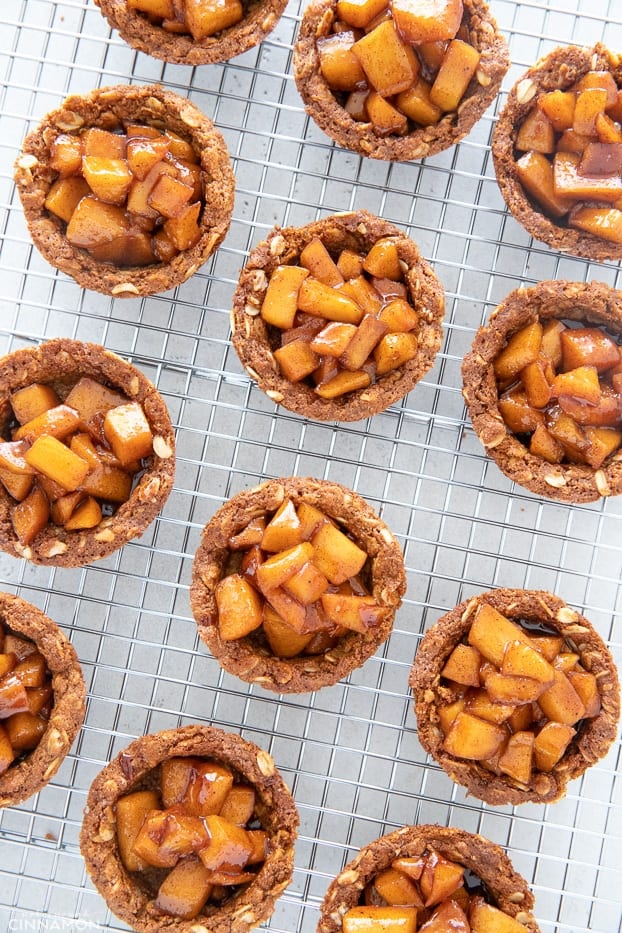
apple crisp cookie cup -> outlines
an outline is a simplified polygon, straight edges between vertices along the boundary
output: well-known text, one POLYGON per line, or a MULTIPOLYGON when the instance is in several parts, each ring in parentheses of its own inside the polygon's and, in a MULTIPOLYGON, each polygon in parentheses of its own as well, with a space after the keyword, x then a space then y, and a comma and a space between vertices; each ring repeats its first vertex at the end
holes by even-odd
MULTIPOLYGON (((15 758, 0 774, 0 807, 17 805, 42 789, 54 776, 70 749, 81 727, 85 712, 85 685, 77 655, 72 645, 56 624, 38 608, 19 597, 8 593, 0 593, 0 634, 17 636, 21 649, 29 650, 23 642, 31 642, 37 652, 43 656, 51 690, 49 718, 36 746, 31 749, 15 750, 15 758)), ((5 736, 7 719, 0 721, 5 736)), ((2 637, 3 650, 8 647, 2 637)), ((37 693, 37 687, 33 689, 32 697, 37 693)))
MULTIPOLYGON (((394 618, 407 585, 401 548, 389 529, 361 497, 337 483, 309 478, 292 477, 269 481, 238 494, 222 506, 205 527, 194 559, 190 595, 192 611, 201 637, 223 668, 246 681, 279 693, 302 693, 333 684, 363 664, 390 635, 394 618), (280 593, 279 608, 283 602, 283 586, 268 594, 264 604, 254 590, 250 595, 253 603, 260 599, 259 611, 269 615, 270 629, 261 622, 247 634, 233 639, 225 632, 217 601, 219 585, 238 568, 240 552, 232 550, 232 541, 258 518, 268 522, 276 516, 302 514, 316 525, 312 537, 317 548, 319 527, 335 529, 322 538, 333 536, 338 549, 354 552, 358 567, 346 576, 357 579, 356 595, 336 608, 343 615, 349 603, 363 606, 355 623, 358 629, 327 627, 321 605, 319 625, 315 603, 301 605, 285 592, 286 601, 295 612, 294 628, 284 622, 280 612, 272 611, 276 593, 280 593), (328 639, 317 646, 317 653, 311 653, 313 634, 328 639), (282 639, 273 636, 274 629, 281 634, 284 625, 287 642, 281 650, 282 639), (305 615, 306 606, 313 615, 305 615)), ((286 556, 295 546, 280 553, 264 552, 271 557, 286 556)), ((301 577, 314 561, 306 555, 301 577)), ((333 579, 344 578, 339 572, 336 578, 322 562, 322 568, 333 579)), ((305 543, 297 547, 312 549, 305 531, 305 543)), ((317 579, 316 567, 312 567, 313 581, 317 579)), ((332 593, 339 592, 339 586, 332 586, 332 593)))
MULTIPOLYGON (((440 110, 432 117, 425 116, 427 125, 419 124, 410 119, 406 129, 380 132, 368 118, 354 119, 339 98, 347 96, 331 88, 322 71, 318 43, 330 37, 333 24, 338 17, 338 4, 333 0, 312 0, 305 10, 294 49, 294 77, 307 111, 320 128, 340 145, 368 157, 387 160, 406 160, 421 159, 438 153, 457 143, 467 135, 495 98, 509 65, 508 44, 499 32, 485 0, 464 0, 462 24, 468 35, 468 44, 480 55, 479 61, 456 109, 444 113, 440 110)), ((415 45, 407 47, 407 58, 414 56, 415 45)), ((385 47, 392 44, 390 35, 380 43, 385 47)), ((429 108, 428 91, 426 95, 426 112, 429 108)), ((414 65, 416 72, 420 66, 425 70, 425 65, 414 65)))
MULTIPOLYGON (((229 16, 223 17, 225 3, 220 9, 214 4, 214 13, 222 24, 215 32, 205 35, 205 27, 197 22, 196 39, 192 34, 164 29, 156 20, 165 18, 158 16, 154 22, 148 19, 148 2, 130 4, 127 0, 96 0, 97 5, 109 23, 131 47, 166 62, 194 66, 222 62, 241 54, 261 43, 277 24, 286 6, 286 0, 253 0, 237 4, 239 19, 232 17, 228 26, 229 16)), ((162 11, 163 4, 158 2, 154 5, 162 11)))
POLYGON ((138 738, 101 771, 90 786, 80 837, 80 845, 89 875, 111 911, 139 933, 153 933, 162 929, 191 933, 209 928, 214 933, 244 933, 270 917, 278 899, 290 882, 293 870, 294 848, 299 820, 294 801, 271 756, 261 748, 237 735, 212 726, 190 725, 138 738), (265 859, 251 881, 229 888, 232 893, 219 905, 208 900, 197 916, 186 919, 163 912, 156 904, 157 891, 163 877, 161 870, 127 871, 121 856, 117 834, 118 805, 122 797, 135 791, 153 790, 161 780, 161 768, 168 760, 190 758, 212 762, 229 770, 254 792, 254 815, 268 836, 265 859))
MULTIPOLYGON (((487 922, 486 930, 502 930, 506 933, 539 933, 539 927, 533 915, 534 897, 524 878, 516 872, 506 852, 499 846, 482 836, 461 829, 430 824, 404 826, 378 838, 364 847, 331 883, 322 902, 318 933, 347 933, 347 912, 352 910, 364 912, 363 891, 383 873, 392 873, 394 878, 400 862, 411 875, 406 877, 413 903, 418 900, 420 907, 406 907, 406 913, 416 909, 417 917, 414 923, 394 927, 401 929, 419 929, 419 917, 427 914, 418 884, 416 864, 430 852, 446 863, 463 867, 470 875, 469 882, 479 878, 481 892, 474 900, 473 909, 478 909, 482 925, 487 922), (500 925, 498 911, 503 914, 500 925), (414 884, 409 878, 417 879, 414 884)), ((452 914, 433 928, 439 930, 466 929, 452 914)), ((467 883, 460 882, 459 890, 463 906, 466 898, 467 883)), ((374 887, 375 899, 370 903, 382 902, 374 887)), ((468 902, 464 913, 470 911, 468 902)), ((398 912, 405 908, 395 907, 398 912)), ((383 929, 392 929, 388 924, 383 929)))
MULTIPOLYGON (((136 466, 127 500, 112 504, 112 514, 103 514, 96 525, 69 530, 53 521, 51 514, 46 524, 26 543, 19 537, 12 519, 12 511, 17 503, 0 481, 0 548, 15 557, 21 557, 38 564, 68 567, 82 566, 107 556, 145 531, 163 507, 173 486, 175 467, 175 437, 169 414, 162 396, 138 368, 100 345, 57 337, 36 347, 18 349, 0 360, 0 415, 5 441, 9 436, 14 419, 11 398, 19 389, 40 384, 53 390, 62 401, 81 380, 92 380, 113 396, 140 406, 151 436, 151 449, 136 466)), ((53 483, 51 495, 62 494, 63 490, 53 483)), ((85 430, 74 413, 79 430, 85 430)), ((55 447, 62 442, 52 440, 55 447)))
MULTIPOLYGON (((553 249, 594 260, 622 260, 622 217, 616 209, 617 234, 615 238, 597 235, 594 227, 573 228, 566 223, 564 199, 556 196, 552 177, 547 177, 552 170, 547 164, 546 148, 526 153, 525 174, 533 167, 535 177, 544 188, 543 196, 550 212, 527 189, 522 181, 516 153, 517 135, 527 116, 537 108, 537 101, 546 94, 569 91, 592 70, 611 75, 617 87, 622 90, 622 66, 618 55, 598 43, 592 47, 565 47, 555 49, 535 63, 512 87, 495 127, 492 142, 492 152, 496 176, 503 197, 512 215, 535 239, 545 243, 553 249)), ((570 138, 563 146, 566 153, 582 152, 570 138)), ((608 118, 607 127, 612 126, 613 138, 621 142, 622 138, 608 118)), ((555 136, 564 135, 562 128, 567 121, 556 124, 555 136)), ((618 121, 622 115, 622 108, 614 114, 618 121)), ((587 197, 586 202, 594 203, 598 198, 587 197)), ((608 208, 614 207, 609 197, 608 208)))
MULTIPOLYGON (((275 228, 253 249, 241 274, 233 300, 232 319, 232 343, 245 370, 271 400, 303 416, 318 420, 353 421, 363 419, 384 410, 410 392, 432 366, 441 344, 445 301, 442 286, 429 264, 421 256, 415 243, 394 225, 363 210, 330 216, 302 227, 275 228), (262 310, 273 277, 284 267, 299 267, 301 254, 318 240, 329 255, 328 261, 334 268, 336 258, 345 253, 368 255, 379 242, 388 242, 397 253, 402 290, 416 321, 408 335, 388 333, 401 339, 414 334, 415 348, 405 361, 380 375, 364 373, 362 383, 338 395, 330 395, 320 386, 315 386, 309 377, 290 379, 278 361, 281 344, 289 333, 263 319, 262 310)), ((362 369, 373 367, 377 347, 371 349, 362 369)), ((339 300, 341 285, 330 292, 339 300)), ((331 320, 315 317, 316 321, 331 325, 331 320)), ((345 287, 352 284, 338 273, 345 287)), ((289 330, 295 330, 298 313, 289 330)), ((375 309, 366 319, 379 315, 375 309)))
MULTIPOLYGON (((552 462, 532 452, 507 425, 500 410, 501 396, 495 373, 495 362, 511 338, 523 328, 539 322, 545 326, 553 320, 575 322, 609 331, 622 347, 622 293, 603 283, 566 282, 562 281, 544 281, 530 288, 519 288, 510 293, 492 313, 487 324, 479 329, 462 366, 463 394, 474 429, 488 454, 507 477, 535 494, 571 503, 587 502, 622 493, 622 454, 619 448, 612 451, 597 468, 564 456, 561 462, 552 462)), ((614 413, 614 420, 605 422, 615 429, 620 415, 614 413)), ((593 420, 587 405, 581 418, 593 420)))
MULTIPOLYGON (((558 597, 545 591, 501 588, 466 600, 444 615, 426 633, 418 649, 408 680, 414 695, 419 741, 453 780, 467 788, 468 793, 494 806, 555 802, 565 795, 568 782, 581 776, 593 764, 605 756, 616 737, 620 710, 619 678, 611 654, 590 622, 558 597), (536 711, 545 718, 522 723, 510 719, 516 735, 523 735, 522 729, 531 730, 536 735, 529 781, 525 783, 499 769, 498 752, 486 759, 488 767, 475 758, 459 757, 453 743, 448 750, 447 735, 465 734, 456 725, 455 714, 483 723, 486 731, 485 743, 498 728, 507 729, 503 715, 512 716, 513 703, 507 698, 507 708, 490 697, 483 697, 481 687, 468 688, 450 679, 446 665, 458 645, 463 654, 488 642, 482 660, 494 667, 487 656, 502 652, 506 630, 513 644, 512 655, 533 653, 534 642, 538 644, 536 664, 542 669, 545 650, 557 671, 554 675, 557 709, 541 698, 528 703, 524 696, 513 711, 536 711), (587 698, 576 678, 571 681, 572 691, 568 694, 568 677, 563 671, 567 663, 579 664, 598 693, 587 698), (542 734, 548 726, 548 735, 537 742, 538 728, 542 734)), ((493 696, 499 698, 500 679, 496 672, 493 696)), ((504 659, 502 670, 511 669, 504 659)), ((509 733, 502 740, 502 751, 509 733)))
MULTIPOLYGON (((73 278, 83 287, 116 297, 138 297, 165 291, 185 281, 204 263, 224 239, 231 221, 235 181, 224 139, 209 119, 190 101, 157 85, 136 86, 118 85, 94 90, 86 95, 70 95, 57 110, 51 111, 25 140, 22 152, 16 161, 14 175, 29 231, 35 245, 47 261, 73 278), (76 137, 93 128, 115 133, 129 125, 146 127, 148 131, 168 131, 175 134, 175 146, 190 146, 200 170, 198 178, 200 213, 194 221, 195 235, 178 234, 180 243, 189 242, 188 248, 180 248, 172 258, 147 262, 140 254, 135 258, 146 264, 120 265, 94 257, 87 249, 69 242, 66 235, 67 222, 46 208, 46 200, 60 175, 52 167, 52 146, 59 136, 76 137)), ((134 241, 156 212, 147 205, 137 217, 134 241)), ((94 199, 105 210, 119 210, 116 205, 94 199)), ((115 223, 119 217, 111 222, 112 233, 119 232, 115 223)), ((97 243, 100 248, 109 248, 110 242, 97 243)), ((112 159, 118 169, 124 159, 112 159)), ((122 166, 122 176, 128 170, 122 166)))

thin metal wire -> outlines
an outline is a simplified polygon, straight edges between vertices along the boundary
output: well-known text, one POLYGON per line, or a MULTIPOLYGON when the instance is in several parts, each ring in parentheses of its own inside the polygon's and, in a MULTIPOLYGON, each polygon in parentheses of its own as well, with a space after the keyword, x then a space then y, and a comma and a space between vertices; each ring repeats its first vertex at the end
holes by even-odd
POLYGON ((483 833, 505 847, 533 888, 542 933, 616 933, 621 915, 622 768, 620 743, 555 805, 493 808, 467 797, 421 749, 406 680, 421 635, 442 613, 467 596, 501 585, 549 588, 592 619, 620 664, 622 653, 622 501, 615 499, 574 508, 537 499, 509 482, 484 455, 463 410, 459 366, 477 328, 510 289, 546 278, 599 279, 620 286, 620 264, 586 262, 556 253, 530 239, 509 215, 497 188, 490 156, 491 127, 512 83, 531 62, 555 45, 602 40, 614 48, 622 46, 622 18, 617 0, 490 0, 492 11, 510 44, 512 65, 498 100, 463 143, 425 162, 389 164, 365 160, 332 144, 305 114, 292 77, 292 46, 304 6, 291 4, 273 34, 259 47, 223 65, 194 68, 169 65, 130 50, 91 3, 74 0, 4 0, 0 14, 0 353, 56 335, 96 340, 134 360, 162 391, 178 433, 176 490, 147 534, 104 561, 76 571, 33 567, 0 554, 2 585, 37 604, 68 631, 81 659, 89 691, 86 723, 71 754, 47 788, 23 805, 0 812, 0 930, 123 930, 86 878, 78 846, 81 815, 90 783, 100 768, 137 735, 189 722, 209 722, 247 736, 271 752, 295 796, 302 817, 294 878, 266 928, 276 933, 313 932, 326 885, 361 845, 403 823, 435 821, 483 833), (237 180, 234 218, 225 244, 190 281, 171 293, 131 302, 88 293, 48 266, 31 244, 12 182, 12 166, 26 132, 68 93, 126 81, 158 81, 193 100, 214 119, 227 140, 237 180), (348 680, 312 695, 276 697, 224 673, 199 641, 187 601, 192 560, 204 523, 229 496, 263 479, 290 474, 336 479, 359 491, 384 517, 404 547, 409 588, 390 640, 348 680), (231 294, 248 251, 275 224, 301 224, 338 210, 361 207, 379 213, 411 233, 446 289, 445 339, 434 368, 408 397, 373 419, 350 425, 312 423, 276 407, 247 380, 228 341, 231 294))

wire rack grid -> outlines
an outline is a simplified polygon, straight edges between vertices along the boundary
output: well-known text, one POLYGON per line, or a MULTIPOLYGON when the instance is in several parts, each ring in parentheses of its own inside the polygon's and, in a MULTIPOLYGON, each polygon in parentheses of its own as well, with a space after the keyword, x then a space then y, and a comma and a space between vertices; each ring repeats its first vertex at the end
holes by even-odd
POLYGON ((109 27, 91 0, 3 0, 0 11, 0 353, 58 335, 95 340, 130 358, 159 386, 176 426, 178 453, 175 489, 162 513, 144 536, 105 560, 80 570, 50 570, 0 556, 2 585, 41 607, 68 632, 81 659, 89 691, 85 726, 59 773, 39 795, 0 814, 0 930, 124 930, 86 879, 77 839, 88 786, 101 767, 138 735, 191 722, 210 722, 248 737, 271 752, 295 796, 301 819, 294 877, 266 928, 276 933, 313 932, 328 882, 363 844, 404 823, 437 822, 480 832, 504 847, 533 888, 542 933, 616 933, 621 915, 622 772, 619 743, 555 805, 492 808, 468 797, 421 751, 406 678, 422 632, 461 599, 497 586, 540 587, 557 593, 593 621, 620 664, 622 641, 622 501, 614 499, 574 508, 539 499, 512 485, 485 456, 463 411, 459 366, 478 326, 511 288, 549 278, 620 283, 618 263, 589 264, 534 243, 508 214, 496 185, 489 144, 494 118, 511 85, 528 65, 556 45, 601 41, 622 48, 622 13, 618 0, 491 0, 490 7, 510 44, 512 64, 498 101, 461 144, 424 162, 390 164, 363 159, 332 144, 305 114, 292 77, 292 48, 302 11, 293 0, 272 35, 259 47, 225 64, 195 68, 167 65, 131 50, 109 27), (158 82, 192 99, 221 129, 229 146, 237 183, 233 223, 223 246, 191 280, 173 292, 142 300, 118 301, 83 290, 48 266, 31 244, 12 182, 12 165, 26 133, 67 94, 127 81, 158 82), (187 597, 191 565, 203 525, 227 497, 263 479, 286 474, 338 479, 368 499, 398 536, 407 562, 408 590, 389 642, 347 680, 312 695, 277 697, 224 673, 198 640, 187 597), (350 425, 309 422, 274 406, 245 376, 229 343, 229 310, 233 288, 248 251, 275 224, 301 224, 338 210, 364 207, 396 223, 411 234, 445 286, 447 303, 443 346, 432 371, 404 400, 369 421, 350 425))

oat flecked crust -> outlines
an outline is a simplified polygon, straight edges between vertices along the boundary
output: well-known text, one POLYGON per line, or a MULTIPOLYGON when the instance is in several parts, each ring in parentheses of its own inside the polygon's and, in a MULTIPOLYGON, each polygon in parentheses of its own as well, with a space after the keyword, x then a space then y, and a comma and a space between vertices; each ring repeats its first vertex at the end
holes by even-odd
POLYGON ((464 0, 464 22, 469 27, 472 45, 480 52, 481 57, 476 75, 467 89, 457 113, 446 114, 436 125, 419 128, 405 136, 378 134, 369 122, 355 121, 340 103, 322 75, 316 41, 330 34, 336 15, 336 0, 311 0, 304 13, 294 49, 294 77, 307 111, 322 130, 340 145, 371 158, 402 161, 426 158, 449 148, 467 135, 495 98, 509 65, 509 54, 506 40, 499 32, 485 0, 464 0))
POLYGON ((0 619, 15 634, 31 640, 45 658, 47 667, 52 675, 53 705, 47 727, 36 748, 0 776, 0 807, 17 805, 43 788, 58 770, 78 733, 85 715, 85 686, 80 665, 74 648, 56 624, 38 608, 15 595, 0 592, 0 619))
POLYGON ((131 47, 157 58, 168 62, 193 66, 221 62, 237 56, 259 44, 276 26, 287 4, 287 0, 262 0, 243 3, 244 17, 239 23, 201 40, 194 40, 191 36, 174 34, 157 25, 151 24, 146 16, 128 6, 127 0, 94 0, 110 24, 131 47))
POLYGON ((277 900, 291 880, 298 823, 298 816, 294 801, 271 756, 259 747, 235 734, 210 726, 193 725, 154 734, 137 739, 104 768, 92 783, 85 808, 80 843, 87 869, 96 887, 112 911, 139 933, 155 933, 162 930, 192 933, 243 933, 270 917, 277 900), (153 786, 155 768, 172 756, 197 756, 216 760, 230 767, 256 790, 256 812, 269 837, 269 853, 256 878, 220 907, 208 906, 195 920, 184 920, 166 915, 153 906, 153 893, 141 881, 139 873, 128 873, 121 862, 116 839, 116 802, 125 793, 153 786))
POLYGON ((246 371, 272 401, 308 418, 319 420, 350 421, 360 420, 384 410, 411 391, 432 366, 442 341, 442 323, 445 307, 443 288, 431 267, 421 256, 415 243, 394 225, 361 209, 355 212, 336 214, 302 227, 275 228, 252 251, 240 277, 233 301, 232 319, 233 345, 246 371), (387 373, 369 386, 330 400, 320 398, 306 382, 292 383, 280 374, 273 352, 280 344, 280 331, 265 324, 260 314, 269 279, 279 265, 296 264, 303 248, 315 237, 319 238, 330 252, 336 253, 344 248, 367 252, 379 238, 390 237, 395 239, 401 261, 406 269, 404 276, 411 303, 421 318, 417 333, 419 345, 416 357, 394 371, 387 373))
POLYGON ((217 512, 205 527, 194 559, 190 595, 191 605, 200 635, 224 669, 251 683, 257 683, 267 689, 283 693, 298 693, 312 691, 335 683, 363 664, 388 637, 406 587, 403 557, 398 543, 384 523, 361 497, 337 483, 309 478, 291 477, 270 481, 236 495, 217 512), (385 610, 382 622, 365 635, 352 632, 342 637, 334 648, 322 655, 302 655, 287 659, 275 657, 255 633, 235 641, 223 641, 219 635, 215 588, 224 573, 229 553, 227 543, 230 536, 240 531, 252 518, 265 512, 274 512, 288 496, 296 506, 304 500, 335 520, 370 557, 363 571, 370 593, 385 610))
POLYGON ((478 330, 471 351, 465 356, 462 367, 463 394, 474 429, 488 453, 507 477, 538 495, 573 503, 590 502, 601 497, 622 494, 622 454, 619 450, 596 471, 587 465, 570 463, 552 464, 531 453, 506 426, 498 407, 498 394, 493 366, 495 358, 513 333, 539 319, 544 322, 552 318, 572 320, 603 326, 622 339, 622 292, 598 282, 585 283, 552 280, 542 282, 531 288, 519 288, 510 293, 493 312, 487 325, 478 330))
POLYGON ((566 90, 590 70, 603 70, 612 72, 618 86, 622 88, 622 62, 601 43, 589 48, 565 47, 556 49, 538 61, 513 86, 495 127, 492 143, 492 152, 497 180, 505 202, 516 220, 536 239, 556 250, 595 260, 622 260, 622 245, 607 241, 591 234, 560 225, 544 214, 527 195, 518 178, 514 153, 514 145, 517 129, 533 106, 537 95, 555 90, 566 90))
POLYGON ((539 928, 532 913, 534 898, 524 878, 515 871, 510 860, 503 849, 482 836, 456 828, 447 828, 433 824, 402 827, 377 839, 361 849, 359 853, 331 883, 323 900, 317 933, 341 933, 343 914, 350 908, 358 905, 362 890, 380 872, 391 867, 393 860, 402 857, 419 857, 430 847, 448 859, 463 865, 483 882, 489 895, 489 902, 524 925, 527 933, 539 933, 539 928))
POLYGON ((172 488, 175 469, 175 439, 170 417, 163 399, 153 384, 133 365, 100 345, 59 338, 37 346, 20 349, 0 359, 0 425, 5 432, 11 417, 10 394, 19 388, 38 382, 48 383, 54 386, 62 400, 79 377, 88 376, 124 393, 129 399, 140 403, 149 422, 154 439, 154 453, 145 461, 146 468, 134 488, 128 501, 120 505, 112 516, 106 517, 93 529, 68 531, 50 522, 27 547, 21 544, 15 534, 10 515, 12 501, 2 486, 0 490, 0 548, 15 557, 22 557, 38 564, 68 567, 83 566, 108 555, 144 532, 162 508, 172 488))
POLYGON ((462 603, 443 616, 425 635, 419 647, 410 673, 409 684, 414 693, 419 739, 424 748, 456 782, 465 786, 470 794, 492 805, 531 803, 552 803, 565 795, 567 783, 583 774, 587 768, 605 755, 617 735, 617 725, 620 714, 620 695, 617 671, 608 649, 589 621, 556 596, 548 592, 504 588, 482 594, 462 603), (438 707, 451 699, 451 689, 441 684, 441 671, 449 654, 468 632, 475 613, 482 603, 488 603, 505 616, 518 621, 540 623, 562 635, 573 647, 585 668, 597 677, 603 706, 598 716, 584 722, 562 758, 550 773, 536 772, 531 786, 525 787, 503 775, 497 776, 476 762, 456 758, 443 750, 443 733, 439 724, 438 707))
POLYGON ((47 114, 37 128, 25 140, 22 153, 15 162, 15 179, 29 230, 35 244, 47 261, 75 279, 83 287, 117 297, 134 297, 162 292, 184 282, 201 266, 224 239, 231 221, 235 181, 224 139, 208 118, 191 102, 157 85, 137 86, 119 85, 95 90, 85 95, 70 95, 58 109, 47 114), (74 247, 66 240, 63 223, 45 210, 44 201, 57 174, 50 168, 50 146, 57 133, 75 133, 92 126, 113 131, 123 128, 128 122, 139 123, 170 130, 190 141, 200 158, 203 173, 204 203, 199 222, 202 236, 195 246, 180 253, 169 262, 140 267, 120 267, 93 259, 86 250, 74 247))

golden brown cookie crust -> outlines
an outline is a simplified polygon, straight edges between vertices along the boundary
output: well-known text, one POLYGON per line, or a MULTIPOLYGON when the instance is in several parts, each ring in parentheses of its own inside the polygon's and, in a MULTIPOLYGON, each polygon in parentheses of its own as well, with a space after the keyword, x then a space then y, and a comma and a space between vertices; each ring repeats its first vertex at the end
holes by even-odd
POLYGON ((442 617, 425 635, 418 649, 409 677, 409 684, 414 693, 419 739, 424 748, 456 782, 466 787, 469 793, 492 805, 531 803, 552 803, 565 795, 567 783, 583 774, 587 768, 605 755, 617 735, 617 725, 620 714, 620 694, 617 670, 607 647, 589 621, 558 597, 545 591, 503 588, 485 593, 463 602, 442 617), (504 775, 497 776, 476 762, 456 758, 443 750, 444 735, 439 723, 438 707, 447 702, 450 690, 441 683, 441 671, 449 654, 468 632, 475 613, 484 602, 508 618, 542 624, 562 635, 579 655, 582 665, 597 677, 603 707, 596 718, 584 721, 559 763, 549 772, 535 772, 532 786, 525 788, 504 775))
POLYGON ((481 879, 489 893, 491 903, 523 924, 529 933, 539 933, 539 928, 532 913, 534 898, 525 880, 514 870, 510 860, 502 848, 483 837, 457 828, 447 828, 431 824, 405 826, 377 839, 361 849, 359 853, 331 883, 323 900, 317 933, 341 933, 344 912, 358 904, 363 888, 380 872, 389 868, 394 860, 401 857, 419 857, 430 847, 448 859, 463 865, 481 879))
POLYGON ((80 286, 117 297, 134 297, 162 292, 184 282, 204 263, 226 236, 232 215, 235 181, 224 139, 208 118, 190 101, 157 85, 137 86, 120 85, 93 90, 87 95, 70 95, 59 108, 47 114, 37 128, 25 140, 22 153, 15 162, 15 179, 30 233, 35 244, 47 261, 75 279, 80 286), (50 167, 50 145, 59 132, 75 132, 93 126, 113 131, 122 127, 130 121, 170 130, 190 141, 199 156, 203 173, 204 203, 199 221, 201 237, 195 246, 181 252, 169 262, 139 267, 120 267, 94 259, 86 250, 71 246, 64 234, 64 224, 45 209, 44 202, 56 174, 50 167))
POLYGON ((311 691, 333 684, 364 663, 388 637, 406 587, 403 557, 398 543, 388 528, 361 497, 337 483, 309 478, 290 477, 271 481, 240 493, 227 502, 206 525, 194 560, 190 593, 191 606, 200 635, 224 669, 246 681, 280 693, 297 693, 311 691), (302 655, 288 659, 275 657, 254 633, 235 641, 223 641, 219 635, 215 588, 222 577, 229 553, 227 542, 230 536, 240 531, 254 517, 265 512, 274 512, 288 496, 297 505, 304 500, 335 520, 369 556, 369 592, 385 611, 380 623, 364 635, 353 632, 342 637, 334 648, 322 655, 302 655))
POLYGON ((289 884, 293 870, 294 846, 297 833, 298 814, 291 794, 268 753, 237 735, 209 726, 194 725, 157 733, 137 739, 104 768, 92 783, 85 808, 80 843, 87 869, 96 887, 112 911, 139 933, 154 933, 161 930, 194 933, 208 929, 213 933, 244 933, 272 915, 276 900, 289 884), (120 796, 143 787, 151 772, 167 759, 174 756, 197 756, 216 760, 230 767, 256 790, 256 813, 269 836, 269 854, 254 881, 243 887, 221 907, 209 906, 195 920, 184 920, 165 915, 154 907, 152 895, 141 885, 138 874, 128 873, 121 862, 116 839, 116 803, 120 796))
POLYGON ((244 3, 244 17, 239 23, 221 31, 216 35, 195 41, 190 35, 177 35, 149 22, 147 17, 128 7, 127 0, 94 0, 109 23, 131 47, 164 61, 193 66, 221 62, 237 56, 259 44, 276 26, 287 4, 287 0, 266 0, 244 3))
POLYGON ((463 394, 474 429, 488 453, 507 477, 538 495, 573 503, 594 501, 601 497, 622 494, 622 452, 615 453, 598 471, 586 465, 568 463, 552 464, 532 454, 506 426, 498 407, 498 392, 493 366, 494 361, 509 336, 526 325, 539 319, 543 321, 555 318, 586 322, 592 325, 601 325, 622 338, 622 292, 600 282, 583 283, 560 280, 542 282, 531 288, 519 288, 510 293, 493 312, 487 325, 478 330, 470 352, 465 356, 462 367, 463 394))
POLYGON ((56 624, 38 608, 17 596, 0 592, 0 618, 12 632, 32 641, 44 657, 48 669, 52 675, 53 705, 47 727, 36 748, 0 776, 0 807, 17 805, 43 788, 58 770, 75 739, 83 722, 85 711, 85 686, 80 665, 74 648, 56 624))
POLYGON ((517 129, 533 106, 538 94, 571 87, 589 70, 606 70, 612 73, 618 86, 622 88, 622 62, 598 42, 595 46, 586 48, 566 47, 556 49, 538 61, 518 80, 509 93, 507 101, 496 123, 492 141, 492 152, 497 180, 505 202, 516 220, 536 239, 556 250, 595 260, 622 260, 622 245, 607 241, 588 233, 561 225, 541 212, 540 208, 528 197, 519 180, 514 152, 514 142, 517 129))
POLYGON ((80 377, 89 376, 123 392, 131 400, 140 403, 150 425, 154 439, 154 451, 147 460, 144 472, 133 489, 129 500, 118 507, 112 516, 106 517, 92 530, 69 531, 50 523, 37 535, 29 546, 22 545, 15 534, 10 515, 12 501, 3 486, 0 490, 0 548, 13 556, 25 558, 35 563, 67 567, 83 566, 108 555, 144 532, 163 506, 173 486, 175 467, 175 438, 169 414, 163 399, 153 384, 133 365, 100 345, 59 338, 37 346, 20 349, 0 359, 0 424, 5 430, 11 415, 9 396, 17 389, 38 382, 53 384, 62 398, 80 377))
POLYGON ((485 0, 464 0, 464 20, 469 26, 472 45, 480 52, 481 57, 476 76, 470 84, 456 113, 445 115, 436 125, 420 128, 405 136, 380 136, 369 123, 355 121, 340 104, 322 75, 317 48, 317 39, 329 35, 336 15, 336 0, 313 0, 305 10, 294 49, 294 77, 307 111, 322 130, 342 146, 372 158, 403 161, 428 157, 446 149, 467 135, 495 98, 509 65, 509 54, 506 40, 499 32, 485 0))
POLYGON ((442 323, 445 307, 443 288, 431 267, 421 256, 415 243, 394 225, 364 210, 330 216, 302 227, 275 228, 253 249, 243 270, 233 299, 232 322, 232 342, 244 368, 270 399, 303 416, 318 420, 353 421, 363 419, 384 410, 408 393, 432 366, 442 341, 442 323), (400 259, 407 268, 404 276, 411 303, 421 318, 417 332, 419 347, 415 358, 363 389, 359 389, 332 400, 320 398, 305 382, 291 383, 280 374, 273 352, 280 344, 280 331, 267 326, 259 314, 270 276, 279 265, 296 263, 303 248, 315 237, 319 237, 329 251, 337 252, 344 248, 366 252, 382 237, 395 238, 400 259))

